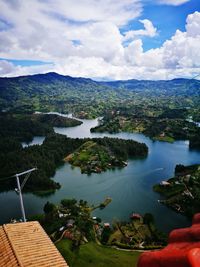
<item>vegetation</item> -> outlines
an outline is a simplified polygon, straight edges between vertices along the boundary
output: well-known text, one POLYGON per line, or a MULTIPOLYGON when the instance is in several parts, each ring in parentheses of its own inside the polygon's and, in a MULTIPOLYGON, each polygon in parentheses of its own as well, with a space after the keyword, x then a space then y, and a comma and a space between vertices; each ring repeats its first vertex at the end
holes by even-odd
POLYGON ((154 140, 172 142, 176 140, 185 140, 189 139, 191 148, 199 148, 199 136, 200 130, 198 126, 194 122, 190 122, 186 119, 181 118, 186 114, 185 110, 180 110, 180 112, 176 109, 174 110, 164 109, 163 113, 158 112, 158 114, 155 113, 150 117, 140 111, 136 111, 135 114, 130 112, 129 110, 121 112, 122 111, 113 111, 105 116, 97 127, 91 129, 91 132, 105 132, 114 133, 122 131, 131 132, 137 132, 142 133, 150 137, 154 140))
POLYGON ((1 139, 0 146, 0 172, 1 190, 8 190, 14 187, 16 182, 14 178, 4 179, 15 174, 23 171, 37 166, 38 170, 31 174, 24 189, 30 191, 39 191, 43 190, 56 189, 60 188, 59 184, 50 179, 54 174, 56 168, 64 162, 62 160, 68 151, 71 152, 70 149, 77 148, 78 144, 79 143, 72 140, 68 140, 63 136, 55 134, 50 134, 52 135, 48 135, 44 142, 41 146, 36 145, 25 148, 22 148, 21 144, 16 140, 9 137, 5 139, 1 139))
POLYGON ((175 177, 171 178, 166 182, 162 182, 154 186, 154 191, 159 193, 165 197, 165 200, 161 200, 160 202, 175 210, 176 212, 181 213, 189 217, 192 217, 196 213, 200 211, 199 203, 200 199, 200 165, 190 165, 192 166, 177 165, 175 169, 175 177))
MULTIPOLYGON (((76 116, 82 118, 91 118, 103 116, 104 118, 100 126, 91 131, 107 131, 112 133, 120 131, 141 132, 153 139, 158 140, 172 142, 175 140, 184 139, 190 140, 190 148, 200 148, 199 129, 193 121, 187 119, 192 117, 195 121, 199 121, 200 115, 199 101, 200 95, 200 80, 175 79, 170 81, 139 81, 135 80, 108 82, 96 82, 89 79, 79 78, 75 78, 59 75, 55 73, 43 74, 12 78, 0 78, 0 102, 3 112, 22 113, 30 113, 34 111, 40 111, 44 112, 53 111, 57 111, 65 113, 71 112, 76 116)), ((57 126, 63 125, 63 122, 56 121, 57 126)))
POLYGON ((196 135, 191 136, 190 141, 190 148, 193 149, 200 149, 200 128, 198 128, 196 134, 196 135))
MULTIPOLYGON (((44 191, 51 193, 60 188, 59 184, 50 179, 55 173, 56 168, 60 165, 64 163, 63 159, 68 155, 75 151, 82 150, 80 147, 86 143, 94 142, 89 139, 73 139, 54 133, 53 126, 73 126, 78 125, 82 122, 76 120, 52 114, 16 114, 8 113, 0 115, 0 190, 8 190, 15 187, 15 180, 13 177, 6 179, 15 174, 37 166, 38 170, 32 174, 26 185, 25 190, 36 192, 43 195, 44 191), (21 144, 22 141, 30 142, 35 135, 42 135, 47 137, 41 146, 36 145, 34 146, 23 148, 21 144)), ((112 138, 94 139, 94 141, 98 155, 97 167, 98 166, 105 170, 109 167, 108 162, 112 161, 114 166, 124 166, 123 160, 128 158, 128 156, 146 156, 148 151, 147 146, 133 141, 126 141, 112 138), (109 158, 113 153, 114 157, 109 158)), ((93 169, 92 161, 87 162, 88 172, 93 169)), ((83 152, 80 157, 82 164, 85 164, 83 152)), ((93 154, 90 154, 88 159, 95 155, 93 150, 93 154)))
POLYGON ((105 266, 116 267, 136 267, 138 259, 141 253, 140 252, 122 251, 112 248, 104 246, 101 246, 93 242, 90 242, 86 244, 81 246, 78 252, 72 251, 71 248, 71 241, 62 239, 59 243, 55 244, 67 262, 71 267, 85 267, 92 266, 101 267, 105 266))
POLYGON ((165 234, 157 230, 154 221, 153 215, 147 212, 144 216, 136 215, 138 217, 131 217, 130 222, 115 222, 113 226, 113 231, 111 232, 107 241, 107 244, 121 248, 128 249, 157 249, 163 247, 166 243, 167 238, 165 234))
POLYGON ((46 136, 46 135, 54 132, 52 127, 68 127, 80 125, 82 122, 75 119, 64 117, 54 114, 26 114, 0 113, 0 139, 2 140, 6 137, 14 138, 21 142, 24 141, 28 142, 32 141, 34 136, 46 136))
POLYGON ((123 160, 127 160, 128 157, 133 156, 141 157, 147 155, 148 149, 145 144, 141 144, 131 140, 128 140, 109 138, 93 139, 93 141, 87 141, 75 151, 71 154, 67 156, 65 160, 74 166, 79 166, 82 173, 87 173, 89 174, 93 172, 99 173, 108 169, 116 167, 123 167, 128 164, 123 160))
MULTIPOLYGON (((90 207, 86 201, 82 200, 78 201, 75 199, 64 199, 57 205, 47 202, 44 207, 44 215, 36 216, 29 219, 38 219, 70 266, 94 266, 94 264, 98 266, 107 266, 108 263, 112 266, 136 266, 140 252, 134 251, 137 249, 156 249, 162 247, 166 242, 166 236, 156 230, 153 217, 151 214, 146 214, 138 219, 131 219, 131 222, 117 222, 112 226, 108 223, 103 223, 100 218, 91 217, 91 213, 94 209, 93 205, 90 207)), ((110 199, 106 199, 103 203, 109 204, 110 199)), ((100 208, 102 204, 100 204, 95 208, 100 208)))

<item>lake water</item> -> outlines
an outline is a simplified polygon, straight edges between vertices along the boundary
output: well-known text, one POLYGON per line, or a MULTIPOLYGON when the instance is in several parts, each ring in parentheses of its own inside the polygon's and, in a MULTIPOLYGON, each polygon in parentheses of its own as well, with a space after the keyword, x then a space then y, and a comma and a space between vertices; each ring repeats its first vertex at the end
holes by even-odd
MULTIPOLYGON (((149 155, 144 159, 133 159, 128 161, 128 166, 122 169, 110 170, 104 173, 87 175, 81 174, 79 168, 73 168, 67 163, 57 169, 56 173, 53 179, 62 185, 61 189, 54 194, 49 196, 39 197, 29 193, 24 195, 25 208, 27 215, 40 213, 47 200, 57 203, 64 198, 74 198, 87 200, 92 204, 96 204, 101 202, 107 197, 111 197, 112 201, 110 205, 103 210, 95 210, 94 215, 102 218, 104 222, 112 222, 112 220, 128 220, 130 213, 135 212, 143 214, 149 212, 154 215, 157 225, 160 230, 168 231, 174 228, 187 226, 191 223, 185 217, 169 209, 158 202, 161 197, 159 194, 153 192, 152 187, 154 184, 173 176, 174 170, 176 164, 183 164, 187 165, 200 163, 200 151, 189 150, 188 141, 177 141, 172 144, 164 142, 153 141, 142 134, 123 133, 113 134, 108 134, 90 133, 90 128, 97 125, 98 119, 93 120, 82 120, 83 124, 79 126, 66 128, 54 128, 57 133, 63 134, 74 138, 111 136, 126 139, 132 139, 137 141, 146 143, 149 148, 149 155)), ((20 218, 19 199, 15 192, 0 193, 0 208, 1 212, 0 223, 8 222, 12 218, 20 218)))

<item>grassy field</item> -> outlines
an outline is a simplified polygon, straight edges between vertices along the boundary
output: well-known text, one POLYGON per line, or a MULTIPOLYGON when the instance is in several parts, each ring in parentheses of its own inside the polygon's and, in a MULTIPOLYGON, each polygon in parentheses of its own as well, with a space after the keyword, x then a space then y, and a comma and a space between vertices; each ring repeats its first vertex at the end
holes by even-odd
POLYGON ((69 265, 71 267, 89 267, 87 266, 96 267, 136 267, 138 258, 140 254, 139 252, 134 252, 122 251, 111 248, 100 246, 95 243, 91 242, 81 246, 79 251, 73 252, 70 250, 71 244, 70 240, 65 240, 63 239, 56 245, 59 250, 69 265))

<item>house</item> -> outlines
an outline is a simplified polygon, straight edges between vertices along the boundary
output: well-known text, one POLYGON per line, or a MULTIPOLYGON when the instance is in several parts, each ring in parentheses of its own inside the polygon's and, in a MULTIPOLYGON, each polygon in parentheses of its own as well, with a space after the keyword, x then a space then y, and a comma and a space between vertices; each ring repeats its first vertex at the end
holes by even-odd
POLYGON ((40 266, 47 267, 66 267, 68 266, 64 259, 43 229, 39 223, 35 221, 18 223, 9 224, 5 224, 2 226, 0 226, 0 266, 3 267, 42 267, 40 266))
POLYGON ((74 238, 73 234, 69 231, 65 231, 64 236, 66 239, 73 240, 74 238))
POLYGON ((110 223, 104 223, 104 228, 110 228, 110 223))
POLYGON ((165 133, 163 131, 160 135, 160 137, 165 137, 165 133))
POLYGON ((160 184, 162 186, 169 186, 171 184, 169 182, 165 181, 161 181, 160 184))
POLYGON ((138 220, 142 219, 142 216, 141 215, 137 213, 134 213, 130 215, 130 218, 134 220, 134 219, 138 220))
POLYGON ((67 221, 67 227, 69 228, 73 227, 75 221, 72 219, 71 219, 67 221))

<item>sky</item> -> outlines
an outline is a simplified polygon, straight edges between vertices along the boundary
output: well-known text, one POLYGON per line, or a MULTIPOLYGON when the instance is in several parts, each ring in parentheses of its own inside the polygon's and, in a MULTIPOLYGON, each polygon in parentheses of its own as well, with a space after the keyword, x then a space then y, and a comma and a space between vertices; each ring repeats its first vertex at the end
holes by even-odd
POLYGON ((0 77, 12 77, 39 73, 56 72, 63 75, 68 75, 76 77, 85 77, 100 80, 120 80, 133 79, 158 80, 178 78, 192 78, 200 73, 200 0, 0 0, 0 77))

